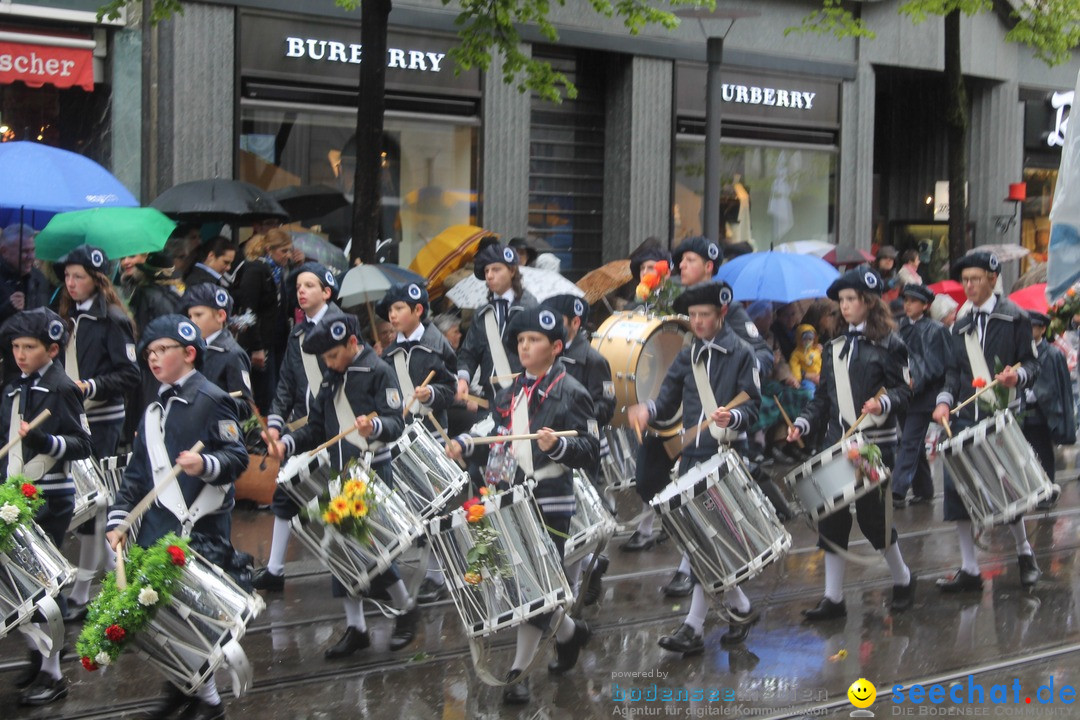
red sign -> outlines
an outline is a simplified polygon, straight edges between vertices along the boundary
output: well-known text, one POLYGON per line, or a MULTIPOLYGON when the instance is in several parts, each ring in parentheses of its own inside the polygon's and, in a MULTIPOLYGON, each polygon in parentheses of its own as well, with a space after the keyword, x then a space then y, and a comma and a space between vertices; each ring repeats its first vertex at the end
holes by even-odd
POLYGON ((41 87, 48 83, 60 88, 80 87, 89 92, 94 90, 93 50, 89 49, 8 42, 0 41, 0 85, 20 81, 31 87, 41 87))

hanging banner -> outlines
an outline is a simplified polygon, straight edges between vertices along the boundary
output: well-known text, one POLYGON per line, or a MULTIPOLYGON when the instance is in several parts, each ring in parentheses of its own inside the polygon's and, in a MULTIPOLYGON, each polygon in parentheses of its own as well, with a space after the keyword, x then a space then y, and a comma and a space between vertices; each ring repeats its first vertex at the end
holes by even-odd
MULTIPOLYGON (((19 34, 4 31, 0 36, 0 84, 22 82, 31 87, 37 88, 49 84, 62 88, 80 87, 90 93, 94 88, 93 41, 87 41, 91 47, 71 47, 66 45, 41 44, 13 41, 19 34)), ((57 38, 61 42, 67 39, 57 38)))
MULTIPOLYGON (((1050 216, 1051 232, 1049 243, 1048 276, 1047 294, 1053 300, 1061 296, 1080 279, 1080 132, 1065 133, 1057 184, 1050 216)), ((1078 74, 1077 87, 1074 96, 1080 95, 1080 74, 1078 74)))

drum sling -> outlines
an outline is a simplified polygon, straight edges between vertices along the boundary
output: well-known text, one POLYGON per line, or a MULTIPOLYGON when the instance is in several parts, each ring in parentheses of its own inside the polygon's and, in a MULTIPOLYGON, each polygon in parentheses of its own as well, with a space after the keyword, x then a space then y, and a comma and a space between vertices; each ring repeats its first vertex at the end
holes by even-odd
MULTIPOLYGON (((693 363, 693 375, 705 418, 710 418, 718 408, 714 392, 711 386, 705 365, 700 359, 693 363)), ((738 438, 739 433, 728 428, 720 428, 711 423, 709 428, 712 435, 719 443, 730 444, 738 438)), ((693 442, 697 443, 697 436, 693 442)))
MULTIPOLYGON (((12 447, 8 454, 7 472, 9 477, 15 475, 21 474, 35 482, 40 480, 60 461, 44 453, 36 454, 32 459, 24 463, 23 450, 23 444, 19 436, 19 429, 23 418, 18 411, 19 403, 17 398, 12 406, 9 429, 9 442, 19 440, 12 447)), ((29 392, 29 389, 24 388, 19 392, 29 392)))
MULTIPOLYGON (((82 316, 80 316, 74 320, 74 326, 71 333, 71 339, 67 346, 65 353, 65 361, 64 365, 67 376, 74 382, 78 384, 81 380, 78 364, 77 351, 77 335, 79 322, 82 316)), ((83 400, 84 409, 89 410, 105 405, 105 401, 97 400, 92 400, 88 398, 83 400)))
POLYGON ((511 371, 509 362, 495 316, 495 311, 484 314, 484 326, 487 341, 492 358, 494 372, 499 386, 505 389, 512 384, 511 371))

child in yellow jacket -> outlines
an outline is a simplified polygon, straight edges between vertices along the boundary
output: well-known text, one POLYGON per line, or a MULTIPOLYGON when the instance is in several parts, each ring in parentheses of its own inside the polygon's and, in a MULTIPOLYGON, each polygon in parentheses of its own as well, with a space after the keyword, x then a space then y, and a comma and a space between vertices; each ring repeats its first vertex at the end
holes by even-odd
POLYGON ((818 340, 815 328, 807 323, 797 326, 796 334, 800 339, 800 343, 792 353, 789 362, 794 379, 799 382, 802 389, 814 393, 819 382, 822 363, 822 347, 818 340))

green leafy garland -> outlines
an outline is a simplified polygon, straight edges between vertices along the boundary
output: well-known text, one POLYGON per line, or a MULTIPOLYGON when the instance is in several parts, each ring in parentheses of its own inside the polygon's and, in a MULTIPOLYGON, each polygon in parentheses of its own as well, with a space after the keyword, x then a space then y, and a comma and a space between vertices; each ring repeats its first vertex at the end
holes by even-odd
POLYGON ((11 549, 13 542, 12 537, 15 531, 33 520, 44 501, 42 494, 33 482, 23 475, 15 475, 8 478, 0 487, 0 552, 5 552, 11 549))
POLYGON ((170 533, 146 549, 131 545, 126 563, 126 573, 129 580, 127 588, 121 591, 116 584, 115 572, 108 573, 99 593, 89 606, 86 620, 77 643, 77 649, 84 669, 93 671, 113 663, 138 632, 142 631, 150 622, 160 606, 169 602, 173 589, 187 562, 188 541, 170 533))

